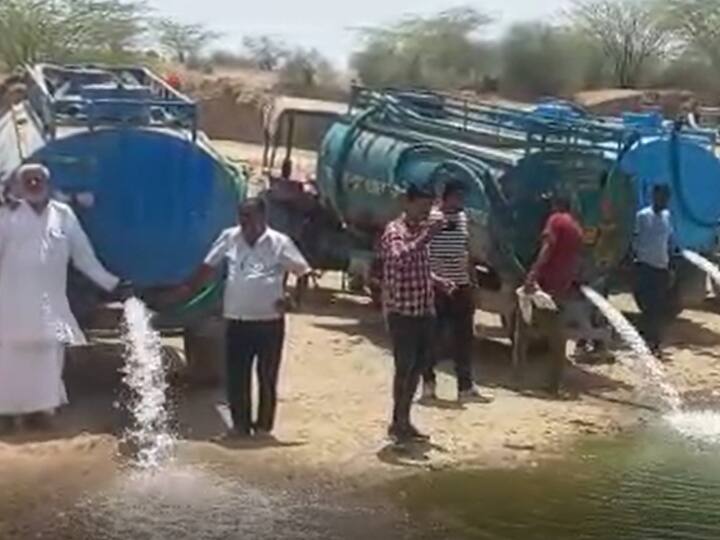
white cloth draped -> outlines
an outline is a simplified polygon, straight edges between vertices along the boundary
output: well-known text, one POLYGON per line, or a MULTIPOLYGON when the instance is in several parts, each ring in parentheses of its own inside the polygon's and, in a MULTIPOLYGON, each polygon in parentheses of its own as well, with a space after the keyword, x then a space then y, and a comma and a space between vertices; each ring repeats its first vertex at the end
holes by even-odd
POLYGON ((111 290, 118 285, 118 278, 106 271, 96 257, 89 241, 72 209, 63 203, 52 200, 40 215, 24 202, 14 210, 6 207, 0 209, 0 414, 19 414, 52 409, 66 402, 65 391, 61 379, 64 345, 84 345, 85 339, 70 309, 66 293, 68 264, 71 260, 74 266, 105 290, 111 290))

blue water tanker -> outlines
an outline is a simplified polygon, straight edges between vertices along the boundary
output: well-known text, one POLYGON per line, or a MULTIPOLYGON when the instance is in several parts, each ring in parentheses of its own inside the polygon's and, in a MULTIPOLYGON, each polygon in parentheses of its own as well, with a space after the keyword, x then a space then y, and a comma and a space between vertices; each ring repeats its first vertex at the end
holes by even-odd
POLYGON ((403 106, 408 90, 398 99, 393 91, 382 94, 380 98, 392 104, 394 112, 385 116, 390 121, 424 131, 430 137, 444 138, 451 144, 520 151, 530 153, 545 149, 564 151, 568 149, 582 149, 604 157, 610 167, 617 168, 633 179, 637 210, 649 205, 653 186, 657 184, 669 184, 673 194, 671 205, 677 247, 711 255, 717 249, 720 220, 720 162, 716 155, 716 134, 713 130, 693 129, 665 119, 658 112, 626 113, 621 118, 593 116, 573 103, 550 99, 529 108, 472 102, 448 95, 438 94, 434 100, 442 105, 443 115, 435 114, 433 118, 411 118, 414 112, 403 106))
POLYGON ((551 119, 569 129, 594 126, 606 129, 611 138, 586 138, 586 142, 606 149, 608 157, 618 160, 619 167, 634 179, 638 210, 650 204, 653 186, 659 184, 669 185, 672 192, 671 207, 675 232, 675 240, 679 248, 708 254, 712 254, 717 248, 720 219, 720 162, 716 155, 716 133, 711 130, 693 129, 665 119, 659 112, 625 113, 619 118, 607 118, 566 114, 558 114, 555 110, 570 110, 568 106, 555 101, 552 108, 541 104, 530 113, 535 117, 551 119), (621 154, 614 140, 623 140, 626 148, 621 154))
POLYGON ((356 237, 363 238, 366 249, 370 249, 382 226, 399 213, 399 198, 409 184, 434 185, 438 189, 450 178, 465 185, 471 232, 471 251, 474 259, 492 271, 508 291, 520 282, 538 250, 540 233, 549 211, 548 195, 559 192, 569 196, 587 232, 584 269, 589 279, 601 277, 617 266, 625 254, 631 237, 635 202, 630 179, 601 154, 580 146, 532 145, 532 149, 500 149, 478 144, 475 137, 486 126, 470 114, 466 117, 443 103, 443 114, 427 114, 425 104, 418 110, 417 100, 410 101, 406 92, 398 97, 367 90, 356 95, 350 114, 336 122, 328 131, 319 154, 317 182, 322 205, 331 209, 356 237))
POLYGON ((95 201, 90 207, 76 206, 76 211, 102 262, 112 272, 142 289, 172 286, 188 278, 198 266, 220 231, 234 223, 237 203, 245 195, 246 183, 244 172, 230 165, 212 149, 207 138, 198 130, 196 104, 176 91, 147 69, 38 65, 27 70, 27 99, 9 110, 0 119, 0 177, 7 180, 22 162, 39 162, 48 166, 52 174, 52 187, 58 197, 90 193, 95 201))
MULTIPOLYGON (((201 263, 217 234, 235 222, 237 204, 245 195, 247 180, 245 172, 229 164, 212 148, 206 136, 198 130, 196 104, 145 68, 37 65, 26 70, 27 97, 0 116, 0 181, 8 181, 21 162, 41 162, 52 172, 52 186, 56 197, 73 201, 73 195, 92 195, 93 204, 74 207, 103 264, 112 272, 135 285, 153 306, 151 290, 177 285, 188 278, 201 263)), ((224 357, 223 328, 219 315, 223 276, 220 271, 214 280, 193 298, 181 304, 162 308, 155 316, 154 325, 163 330, 183 333, 186 373, 194 382, 217 382, 224 357)), ((82 325, 89 329, 116 330, 118 314, 81 275, 71 273, 68 290, 71 306, 82 325)))

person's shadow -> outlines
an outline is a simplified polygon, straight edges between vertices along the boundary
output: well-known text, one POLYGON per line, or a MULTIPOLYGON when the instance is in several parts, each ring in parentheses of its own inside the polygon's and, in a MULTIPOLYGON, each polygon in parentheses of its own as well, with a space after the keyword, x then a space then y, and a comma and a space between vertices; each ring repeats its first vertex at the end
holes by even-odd
POLYGON ((389 442, 377 452, 377 456, 380 461, 389 465, 408 468, 425 468, 430 464, 431 460, 429 455, 432 451, 443 453, 447 452, 444 448, 431 442, 413 442, 403 443, 389 442))
POLYGON ((278 440, 274 435, 266 435, 262 437, 253 437, 231 438, 221 436, 210 440, 211 442, 226 449, 235 450, 254 450, 270 448, 290 448, 303 446, 308 443, 305 441, 284 441, 278 440))

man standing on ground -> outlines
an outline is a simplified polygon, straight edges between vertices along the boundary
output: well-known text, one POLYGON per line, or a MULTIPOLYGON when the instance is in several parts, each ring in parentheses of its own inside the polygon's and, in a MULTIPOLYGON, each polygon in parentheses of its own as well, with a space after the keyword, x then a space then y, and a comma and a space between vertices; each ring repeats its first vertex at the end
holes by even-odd
MULTIPOLYGON (((583 237, 582 228, 570 212, 570 201, 566 197, 556 194, 553 198, 553 209, 543 231, 541 248, 536 260, 526 278, 525 292, 532 293, 539 288, 552 297, 558 309, 555 313, 543 309, 536 312, 537 323, 541 331, 549 340, 552 363, 549 385, 549 391, 555 395, 559 394, 566 359, 566 340, 562 314, 564 306, 576 292, 576 286, 579 275, 583 237)), ((527 333, 521 330, 527 330, 521 317, 517 317, 520 328, 520 339, 516 339, 515 347, 523 348, 519 354, 524 358, 527 345, 527 333)))
POLYGON ((412 440, 428 440, 428 437, 419 432, 411 422, 410 413, 413 399, 423 371, 431 364, 434 344, 433 336, 435 323, 434 288, 437 284, 449 289, 452 285, 439 279, 434 278, 431 271, 429 246, 431 239, 443 229, 444 223, 441 219, 430 223, 429 218, 434 198, 434 192, 412 185, 406 192, 404 214, 388 224, 381 239, 380 249, 383 266, 382 284, 383 304, 392 343, 395 368, 393 384, 393 409, 392 422, 388 431, 390 437, 400 442, 412 440))
POLYGON ((310 267, 291 239, 285 235, 268 227, 265 202, 258 198, 250 198, 239 207, 238 226, 225 230, 214 244, 201 267, 189 283, 181 287, 178 296, 189 297, 213 276, 216 268, 225 258, 228 262, 228 278, 225 286, 224 315, 228 324, 226 337, 227 393, 233 425, 228 435, 240 437, 255 436, 269 436, 274 426, 277 401, 277 386, 285 332, 285 312, 288 304, 283 285, 288 271, 301 278, 310 273, 310 267), (259 387, 259 404, 256 422, 252 422, 251 385, 253 364, 256 358, 259 387))
POLYGON ((96 257, 89 241, 72 209, 67 205, 50 199, 50 171, 41 165, 29 164, 20 167, 14 176, 12 190, 14 199, 0 209, 0 416, 7 421, 22 416, 31 424, 39 427, 48 423, 49 417, 59 407, 68 402, 62 378, 65 345, 84 345, 85 339, 70 309, 66 292, 68 263, 72 260, 73 265, 94 282, 107 291, 115 290, 120 280, 106 271, 96 257))
POLYGON ((660 354, 664 327, 667 320, 668 300, 670 284, 670 256, 673 231, 670 211, 668 207, 670 196, 669 185, 655 185, 653 189, 653 204, 639 211, 636 217, 636 223, 634 244, 635 264, 635 279, 634 296, 641 313, 640 322, 640 330, 654 354, 660 354))
MULTIPOLYGON (((443 336, 447 330, 452 334, 452 345, 451 349, 456 371, 459 401, 476 400, 490 401, 487 397, 482 396, 474 385, 472 376, 471 355, 474 332, 474 320, 475 306, 469 254, 469 237, 467 217, 464 208, 464 190, 462 184, 451 182, 445 186, 440 209, 445 225, 444 229, 435 235, 430 242, 430 256, 432 273, 452 284, 452 289, 446 293, 440 292, 436 294, 435 303, 437 322, 436 337, 437 343, 435 361, 442 350, 443 336)), ((434 369, 434 362, 431 363, 423 374, 423 399, 428 400, 436 399, 436 375, 434 369)))

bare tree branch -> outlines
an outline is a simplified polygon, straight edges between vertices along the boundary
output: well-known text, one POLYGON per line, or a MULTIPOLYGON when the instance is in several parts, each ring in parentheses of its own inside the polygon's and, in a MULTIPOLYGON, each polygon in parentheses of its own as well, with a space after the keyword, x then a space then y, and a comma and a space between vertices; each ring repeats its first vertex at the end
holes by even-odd
POLYGON ((662 23, 651 5, 641 0, 575 0, 568 14, 576 28, 596 41, 611 63, 616 82, 621 87, 633 87, 637 85, 648 62, 655 57, 663 57, 668 51, 672 41, 672 35, 662 23))

